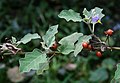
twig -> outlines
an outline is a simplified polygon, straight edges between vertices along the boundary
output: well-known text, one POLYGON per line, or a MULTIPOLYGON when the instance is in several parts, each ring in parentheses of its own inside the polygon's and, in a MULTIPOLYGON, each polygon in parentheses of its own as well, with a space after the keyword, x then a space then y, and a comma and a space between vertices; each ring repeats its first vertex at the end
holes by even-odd
POLYGON ((48 60, 50 63, 50 60, 54 57, 56 53, 54 51, 54 53, 48 60))
MULTIPOLYGON (((120 47, 106 47, 106 49, 111 50, 120 50, 120 47)), ((100 50, 102 48, 98 47, 93 48, 96 50, 100 50)))
POLYGON ((106 39, 105 42, 106 43, 109 38, 109 36, 108 35, 106 39))
POLYGON ((99 42, 103 42, 100 40, 100 38, 93 34, 92 36, 93 36, 97 39, 98 39, 99 42))
MULTIPOLYGON (((10 55, 8 56, 12 55, 16 55, 16 54, 10 53, 4 53, 3 56, 5 56, 10 55)), ((22 55, 23 55, 27 52, 21 52, 17 53, 17 54, 22 55)))
POLYGON ((120 47, 107 47, 107 49, 119 50, 120 50, 120 47))

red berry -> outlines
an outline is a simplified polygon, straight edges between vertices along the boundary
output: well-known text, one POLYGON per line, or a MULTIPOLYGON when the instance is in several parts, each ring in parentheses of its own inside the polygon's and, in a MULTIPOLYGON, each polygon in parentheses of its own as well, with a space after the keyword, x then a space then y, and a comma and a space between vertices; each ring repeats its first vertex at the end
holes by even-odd
POLYGON ((97 57, 102 57, 102 53, 99 51, 97 51, 96 54, 97 57))
POLYGON ((109 36, 111 36, 112 35, 114 31, 111 29, 107 29, 109 30, 105 31, 105 34, 109 36))
POLYGON ((51 46, 52 51, 53 50, 56 50, 58 46, 56 42, 51 46))
POLYGON ((92 50, 92 45, 89 44, 88 47, 89 50, 92 50))
POLYGON ((83 48, 88 48, 88 43, 87 42, 83 42, 82 44, 83 48))

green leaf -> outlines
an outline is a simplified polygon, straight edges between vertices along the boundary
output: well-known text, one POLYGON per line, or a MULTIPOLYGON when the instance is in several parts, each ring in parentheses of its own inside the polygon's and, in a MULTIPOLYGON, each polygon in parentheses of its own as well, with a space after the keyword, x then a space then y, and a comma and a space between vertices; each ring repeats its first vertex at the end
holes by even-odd
POLYGON ((61 53, 66 55, 73 51, 74 51, 74 43, 68 42, 69 41, 64 41, 64 43, 60 44, 62 45, 58 47, 58 51, 61 52, 61 53))
POLYGON ((67 10, 65 10, 61 11, 59 15, 58 16, 59 18, 63 18, 67 20, 65 21, 69 21, 72 20, 74 22, 81 22, 82 20, 81 16, 79 15, 81 14, 74 11, 71 9, 67 10))
POLYGON ((83 50, 82 43, 85 42, 89 42, 89 39, 91 39, 91 36, 88 36, 84 35, 86 36, 81 36, 78 40, 78 41, 75 45, 75 49, 74 54, 75 58, 77 56, 80 51, 81 53, 82 48, 83 50))
POLYGON ((59 51, 63 54, 68 54, 73 51, 74 51, 74 44, 78 39, 81 35, 82 36, 84 35, 82 33, 78 33, 76 32, 66 37, 62 38, 59 42, 59 44, 60 44, 62 45, 58 47, 58 51, 59 51))
POLYGON ((75 43, 78 39, 78 38, 84 34, 80 33, 75 32, 75 33, 72 34, 66 37, 62 38, 59 42, 61 44, 67 41, 71 43, 75 43))
POLYGON ((21 58, 19 61, 20 65, 20 72, 23 72, 21 73, 25 72, 29 72, 31 70, 39 70, 40 75, 44 69, 45 70, 48 69, 48 62, 46 56, 47 55, 38 49, 35 49, 31 52, 29 52, 25 54, 25 58, 21 58))
POLYGON ((114 60, 110 58, 106 58, 108 59, 104 59, 102 63, 102 67, 105 68, 109 68, 107 69, 112 70, 116 63, 115 60, 114 60))
POLYGON ((40 39, 41 37, 36 33, 33 34, 29 33, 26 35, 19 41, 16 43, 18 44, 22 43, 25 44, 29 42, 33 39, 40 39))
POLYGON ((117 71, 116 69, 114 79, 116 80, 120 79, 120 63, 118 63, 117 66, 117 71))
POLYGON ((52 46, 55 42, 55 34, 59 32, 58 31, 57 28, 58 30, 58 25, 53 25, 55 26, 51 26, 46 33, 42 38, 43 38, 43 40, 47 46, 48 48, 52 46))
POLYGON ((108 79, 108 73, 104 68, 100 68, 96 70, 91 72, 90 75, 89 81, 90 80, 92 82, 102 82, 108 79))

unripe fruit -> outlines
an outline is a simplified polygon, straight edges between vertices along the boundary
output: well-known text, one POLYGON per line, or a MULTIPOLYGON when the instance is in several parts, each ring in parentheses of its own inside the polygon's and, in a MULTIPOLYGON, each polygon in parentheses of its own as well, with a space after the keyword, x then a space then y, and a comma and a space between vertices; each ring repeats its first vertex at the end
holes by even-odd
POLYGON ((105 31, 105 34, 109 36, 111 36, 112 35, 114 31, 111 29, 107 29, 109 30, 105 31))
POLYGON ((87 42, 83 42, 82 44, 83 48, 88 48, 88 43, 87 42))
POLYGON ((96 54, 97 57, 102 57, 102 53, 99 51, 97 51, 96 54))

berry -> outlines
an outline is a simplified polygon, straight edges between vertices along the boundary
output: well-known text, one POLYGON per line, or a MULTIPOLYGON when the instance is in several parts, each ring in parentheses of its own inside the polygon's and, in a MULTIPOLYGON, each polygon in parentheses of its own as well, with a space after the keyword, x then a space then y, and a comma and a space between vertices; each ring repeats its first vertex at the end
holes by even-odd
POLYGON ((89 50, 92 50, 92 45, 89 44, 88 47, 89 50))
POLYGON ((114 31, 111 29, 107 29, 109 30, 105 31, 105 34, 109 36, 111 36, 112 35, 114 31))
POLYGON ((52 50, 56 50, 58 46, 59 45, 55 42, 51 47, 52 50))
POLYGON ((97 51, 96 54, 97 57, 102 57, 102 53, 99 51, 97 51))
POLYGON ((83 48, 88 48, 88 43, 87 42, 83 42, 82 44, 83 48))

